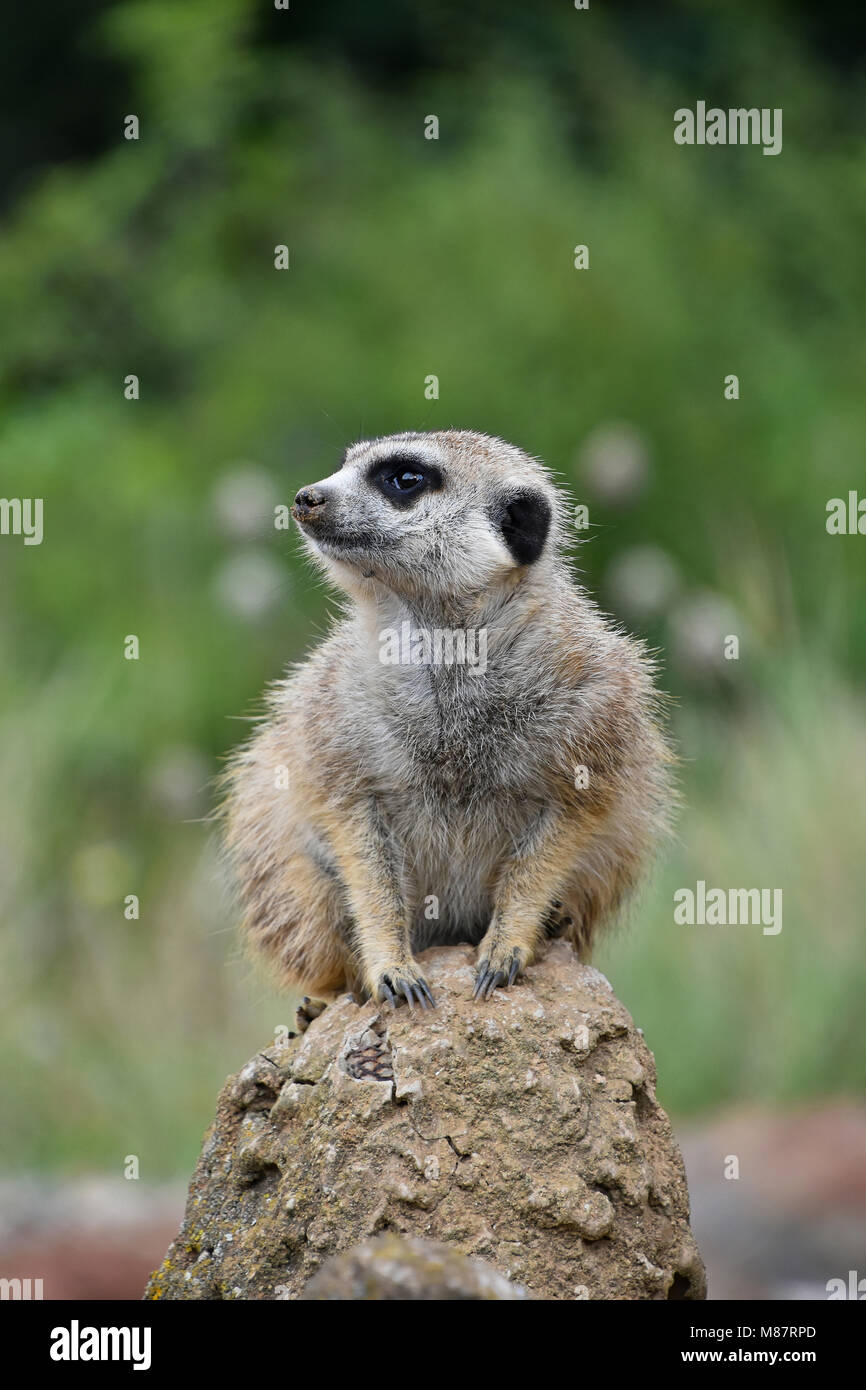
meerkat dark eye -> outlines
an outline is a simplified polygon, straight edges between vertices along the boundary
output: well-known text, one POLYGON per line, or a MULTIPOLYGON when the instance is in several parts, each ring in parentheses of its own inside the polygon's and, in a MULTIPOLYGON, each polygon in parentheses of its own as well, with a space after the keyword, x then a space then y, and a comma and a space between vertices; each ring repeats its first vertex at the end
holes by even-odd
POLYGON ((398 506, 408 505, 429 489, 441 486, 441 474, 438 469, 420 461, 400 457, 377 462, 370 475, 370 481, 389 501, 398 506))
POLYGON ((396 488, 399 493, 410 493, 416 491, 425 483, 424 474, 407 470, 403 470, 388 476, 386 480, 388 486, 396 488))

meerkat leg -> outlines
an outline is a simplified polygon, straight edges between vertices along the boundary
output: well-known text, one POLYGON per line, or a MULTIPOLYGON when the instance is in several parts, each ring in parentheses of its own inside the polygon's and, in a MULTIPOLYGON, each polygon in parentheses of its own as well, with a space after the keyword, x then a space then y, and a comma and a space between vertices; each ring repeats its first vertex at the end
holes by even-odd
POLYGON ((412 1007, 415 1002, 425 1009, 435 1003, 429 987, 412 955, 407 915, 400 886, 396 849, 376 803, 371 799, 329 827, 329 837, 354 921, 356 950, 360 958, 362 984, 372 998, 394 1007, 401 997, 412 1007))
MULTIPOLYGON (((263 843, 235 857, 235 868, 244 904, 243 927, 248 941, 269 959, 282 987, 303 992, 312 1000, 331 1000, 350 986, 355 974, 353 929, 336 872, 324 870, 319 856, 291 846, 283 855, 275 851, 263 836, 263 843)), ((303 842, 310 838, 306 827, 294 828, 294 838, 303 842)), ((297 1025, 301 1032, 310 1020, 298 1016, 297 1025)), ((240 835, 246 835, 246 827, 240 827, 240 835)))
POLYGON ((474 998, 486 998, 498 987, 511 985, 533 956, 545 933, 555 901, 560 902, 560 890, 573 868, 576 836, 574 822, 542 812, 524 839, 515 857, 511 860, 499 885, 492 922, 478 948, 478 961, 474 998))

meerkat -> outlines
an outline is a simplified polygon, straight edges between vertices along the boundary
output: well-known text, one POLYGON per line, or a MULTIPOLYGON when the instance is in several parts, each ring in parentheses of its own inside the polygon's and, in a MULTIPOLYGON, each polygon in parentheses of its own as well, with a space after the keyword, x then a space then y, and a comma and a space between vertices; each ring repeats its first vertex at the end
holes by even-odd
POLYGON ((633 890, 670 821, 672 757, 662 730, 653 664, 645 649, 600 611, 575 579, 566 556, 568 501, 542 463, 511 444, 471 431, 398 434, 352 445, 334 474, 298 492, 291 510, 310 555, 350 601, 325 642, 270 690, 267 717, 228 765, 225 837, 240 889, 246 934, 274 963, 283 982, 325 1002, 348 989, 379 1001, 431 1007, 435 1002, 415 956, 429 947, 466 941, 477 946, 476 998, 512 985, 548 937, 564 935, 587 960, 597 933, 633 890))

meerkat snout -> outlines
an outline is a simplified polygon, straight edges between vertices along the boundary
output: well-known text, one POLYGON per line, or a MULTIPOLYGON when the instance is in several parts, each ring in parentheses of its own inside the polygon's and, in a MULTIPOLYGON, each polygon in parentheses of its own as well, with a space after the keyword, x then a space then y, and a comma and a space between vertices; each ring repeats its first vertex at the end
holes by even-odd
POLYGON ((317 487, 304 487, 296 495, 292 509, 292 515, 300 522, 321 517, 322 513, 321 509, 327 504, 327 496, 317 487))

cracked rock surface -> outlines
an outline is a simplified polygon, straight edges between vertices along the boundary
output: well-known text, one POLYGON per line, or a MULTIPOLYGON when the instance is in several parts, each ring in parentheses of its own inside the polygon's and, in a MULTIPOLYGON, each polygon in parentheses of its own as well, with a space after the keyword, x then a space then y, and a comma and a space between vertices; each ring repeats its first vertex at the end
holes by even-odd
POLYGON ((420 957, 438 1007, 426 1014, 339 998, 299 1037, 259 1053, 224 1086, 193 1177, 181 1229, 144 1295, 152 1299, 287 1299, 297 1297, 327 1259, 388 1232, 441 1242, 456 1252, 483 1260, 538 1299, 658 1299, 706 1297, 703 1266, 690 1230, 685 1172, 667 1117, 656 1101, 654 1060, 630 1017, 598 970, 579 964, 567 943, 555 941, 517 984, 484 1002, 473 1002, 474 951, 467 946, 432 949, 420 957))

